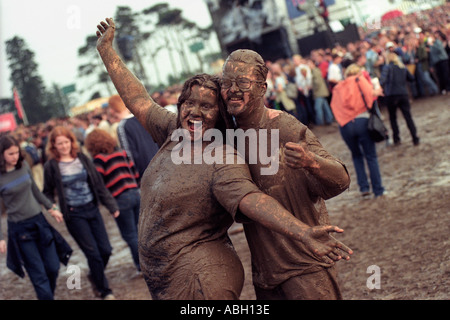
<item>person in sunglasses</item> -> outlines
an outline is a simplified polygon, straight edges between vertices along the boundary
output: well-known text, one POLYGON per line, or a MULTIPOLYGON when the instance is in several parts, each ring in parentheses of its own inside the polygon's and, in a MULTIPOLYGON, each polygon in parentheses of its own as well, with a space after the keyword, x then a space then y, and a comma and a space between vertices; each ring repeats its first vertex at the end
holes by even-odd
MULTIPOLYGON (((264 97, 267 89, 266 78, 268 70, 262 57, 252 50, 236 50, 230 54, 224 64, 221 85, 221 94, 227 106, 227 110, 235 119, 238 127, 244 130, 255 129, 258 133, 267 130, 267 140, 271 142, 271 131, 279 130, 280 161, 278 171, 272 175, 261 175, 261 168, 265 165, 258 159, 257 163, 249 163, 250 153, 245 154, 253 180, 260 190, 277 200, 296 218, 311 227, 330 224, 324 200, 336 196, 349 187, 350 178, 344 163, 325 150, 317 138, 306 126, 288 113, 264 107, 264 97)), ((259 223, 246 223, 243 228, 251 251, 253 279, 257 299, 342 299, 336 279, 335 261, 328 256, 319 256, 305 247, 303 243, 296 241, 282 234, 273 232, 270 228, 259 223)))

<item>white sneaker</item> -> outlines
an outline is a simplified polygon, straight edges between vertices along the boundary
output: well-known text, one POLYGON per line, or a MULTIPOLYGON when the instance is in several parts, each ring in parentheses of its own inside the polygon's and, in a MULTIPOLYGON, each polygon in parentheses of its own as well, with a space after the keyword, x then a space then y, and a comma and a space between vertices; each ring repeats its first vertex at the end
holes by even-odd
POLYGON ((375 198, 377 198, 385 196, 389 194, 389 192, 385 190, 384 191, 381 195, 375 196, 375 198))

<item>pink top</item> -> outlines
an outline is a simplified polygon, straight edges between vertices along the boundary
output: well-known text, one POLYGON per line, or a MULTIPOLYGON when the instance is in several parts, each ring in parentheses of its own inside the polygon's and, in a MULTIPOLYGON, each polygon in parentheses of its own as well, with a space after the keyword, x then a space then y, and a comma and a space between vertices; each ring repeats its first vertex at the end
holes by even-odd
POLYGON ((354 119, 359 115, 367 110, 358 87, 358 82, 364 95, 366 101, 369 108, 372 108, 373 101, 373 91, 372 84, 363 76, 352 76, 340 82, 333 88, 332 99, 330 105, 336 120, 341 127, 346 125, 346 124, 354 119), (358 78, 359 82, 354 81, 358 78))

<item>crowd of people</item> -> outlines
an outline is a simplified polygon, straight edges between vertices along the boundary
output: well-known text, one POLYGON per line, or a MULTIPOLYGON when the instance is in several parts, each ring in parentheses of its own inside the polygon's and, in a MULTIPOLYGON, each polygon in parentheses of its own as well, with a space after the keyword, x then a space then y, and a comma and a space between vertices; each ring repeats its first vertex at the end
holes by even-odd
MULTIPOLYGON (((105 108, 74 117, 51 119, 44 124, 21 126, 14 132, 2 135, 0 146, 0 180, 3 209, 8 215, 8 252, 20 252, 39 299, 53 299, 59 261, 66 263, 72 250, 56 231, 49 227, 39 208, 40 204, 59 222, 65 221, 69 232, 85 255, 89 266, 89 278, 101 298, 114 299, 104 272, 111 253, 111 246, 98 207, 104 205, 115 219, 138 272, 143 272, 153 299, 187 298, 238 298, 242 285, 242 271, 226 235, 232 217, 237 219, 237 208, 248 218, 258 222, 244 225, 252 254, 255 291, 260 299, 342 298, 335 280, 334 263, 351 253, 351 249, 328 238, 328 232, 343 232, 339 228, 330 226, 324 203, 318 209, 311 199, 311 191, 315 202, 335 196, 348 187, 348 173, 345 165, 324 150, 310 129, 316 126, 338 123, 340 132, 351 153, 362 198, 370 196, 369 180, 364 170, 364 159, 368 163, 372 192, 376 198, 386 194, 378 165, 375 144, 367 134, 368 108, 379 112, 379 106, 387 106, 395 146, 401 142, 396 115, 397 108, 401 110, 415 146, 420 141, 410 110, 410 100, 438 94, 445 95, 450 88, 449 49, 449 3, 443 6, 383 23, 381 31, 362 34, 363 40, 332 48, 314 50, 306 57, 297 54, 288 59, 264 62, 259 55, 251 51, 237 51, 230 55, 220 76, 196 76, 182 84, 148 95, 138 82, 124 86, 112 66, 110 50, 112 20, 99 24, 99 51, 120 95, 112 96, 105 108), (166 176, 181 177, 186 174, 186 167, 169 166, 168 153, 172 148, 169 135, 177 126, 195 130, 195 121, 200 119, 213 128, 278 128, 277 118, 284 123, 279 129, 291 128, 282 138, 287 165, 275 177, 290 180, 289 191, 301 192, 304 203, 273 191, 272 185, 276 179, 255 174, 261 165, 213 167, 206 165, 200 170, 210 174, 194 187, 186 182, 184 194, 172 188, 166 176), (180 289, 179 280, 186 280, 197 266, 190 255, 182 254, 188 249, 209 263, 209 278, 192 278, 191 286, 180 289), (236 277, 223 279, 213 270, 219 256, 228 258, 229 272, 236 277), (176 200, 206 204, 191 212, 179 209, 176 200), (26 247, 19 241, 25 226, 31 231, 34 244, 26 247), (41 241, 41 228, 49 229, 45 237, 58 239, 57 246, 49 246, 41 241), (28 208, 20 208, 10 195, 20 193, 27 198, 28 208), (191 100, 209 104, 200 111, 187 105, 191 100), (350 85, 358 98, 343 104, 350 85), (227 105, 227 114, 220 103, 217 111, 211 111, 221 95, 227 105), (189 245, 178 236, 187 230, 192 232, 189 245), (242 106, 236 100, 254 98, 255 103, 242 106), (259 83, 266 83, 267 88, 257 100, 259 83), (202 185, 223 190, 209 194, 210 189, 199 192, 202 185), (278 214, 276 221, 272 219, 262 203, 278 214), (257 125, 242 115, 261 116, 257 125), (11 182, 26 183, 22 189, 11 189, 11 182), (212 289, 208 292, 198 292, 199 282, 212 289), (169 217, 174 209, 183 219, 175 221, 169 217), (289 261, 301 262, 306 269, 287 265, 289 261), (262 250, 259 244, 262 238, 272 245, 262 250), (261 265, 269 255, 277 264, 261 265), (325 281, 323 287, 312 289, 317 281, 325 281), (175 253, 167 249, 168 244, 178 246, 175 253), (320 247, 323 253, 318 256, 310 253, 320 247), (207 233, 212 228, 221 231, 220 235, 207 233), (163 189, 155 176, 168 183, 163 189), (217 217, 221 217, 219 225, 209 224, 217 217), (190 228, 194 217, 199 218, 195 228, 190 228), (236 65, 246 67, 235 75, 236 65), (306 175, 297 173, 299 168, 309 171, 306 175), (40 260, 39 268, 32 267, 35 260, 40 260), (183 269, 173 268, 178 264, 187 264, 183 269), (277 205, 282 203, 294 216, 277 205), (292 134, 301 141, 289 141, 292 134), (206 234, 210 246, 203 246, 206 234), (138 234, 138 218, 143 220, 138 234), (157 153, 157 161, 148 166, 157 153), (283 250, 274 248, 283 242, 283 250), (139 107, 132 105, 141 98, 139 107), (282 110, 293 116, 286 118, 282 110), (165 261, 170 254, 174 260, 165 261), (171 192, 173 198, 164 199, 171 192), (326 250, 318 244, 326 243, 326 250), (146 203, 141 202, 141 191, 146 203), (308 292, 296 288, 309 288, 308 292)), ((6 252, 6 243, 0 231, 0 253, 6 252)))
MULTIPOLYGON (((360 30, 361 41, 350 42, 345 46, 337 45, 331 48, 313 50, 308 56, 295 55, 287 59, 280 59, 276 61, 266 61, 270 71, 267 79, 268 85, 266 96, 266 104, 272 108, 284 110, 294 115, 302 122, 309 125, 318 125, 329 124, 334 120, 329 106, 332 96, 334 86, 340 81, 344 80, 345 69, 354 62, 367 72, 374 83, 382 78, 382 71, 389 64, 388 57, 389 53, 394 52, 399 58, 399 65, 406 68, 411 75, 407 82, 407 86, 409 99, 414 99, 441 94, 445 95, 450 88, 450 67, 449 63, 450 49, 450 20, 449 16, 450 4, 445 5, 428 10, 383 21, 379 30, 360 30), (290 89, 297 85, 298 92, 290 89)), ((387 105, 385 96, 381 92, 378 100, 381 105, 387 105)))
MULTIPOLYGON (((53 209, 59 214, 58 223, 64 220, 69 232, 85 255, 89 266, 89 279, 97 296, 106 299, 115 299, 104 272, 112 251, 107 232, 98 206, 103 206, 111 213, 117 224, 122 237, 129 247, 132 259, 139 273, 140 268, 137 244, 137 230, 140 205, 140 179, 148 164, 158 150, 150 135, 134 118, 117 94, 109 98, 108 108, 74 117, 51 119, 44 124, 25 126, 21 125, 13 132, 1 134, 9 150, 17 145, 20 149, 15 158, 11 160, 18 169, 23 167, 29 171, 28 178, 32 193, 26 201, 38 200, 53 216, 53 209)), ((41 256, 43 267, 38 271, 33 271, 29 262, 25 265, 39 299, 53 299, 55 275, 48 279, 47 256, 41 256)), ((10 222, 19 218, 23 213, 7 202, 8 188, 2 184, 2 212, 8 213, 8 230, 13 231, 10 222)), ((34 251, 23 251, 23 255, 38 254, 44 250, 37 245, 34 251)), ((20 242, 12 231, 8 233, 8 243, 20 242)), ((1 233, 0 252, 6 252, 6 246, 1 233)), ((32 216, 46 222, 42 213, 33 212, 32 216)), ((5 163, 8 152, 3 148, 0 157, 5 163)), ((53 259, 53 270, 58 270, 59 261, 53 259)), ((9 258, 12 250, 8 249, 8 267, 10 267, 9 258)), ((23 278, 24 273, 13 270, 23 278)), ((30 219, 28 214, 24 218, 30 219)), ((39 244, 39 236, 36 240, 39 244)))

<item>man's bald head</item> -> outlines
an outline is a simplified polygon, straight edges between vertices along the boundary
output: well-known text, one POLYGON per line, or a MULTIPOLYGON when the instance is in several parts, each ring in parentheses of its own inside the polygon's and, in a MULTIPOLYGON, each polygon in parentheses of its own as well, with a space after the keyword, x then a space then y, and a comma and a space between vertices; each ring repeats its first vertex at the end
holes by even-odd
POLYGON ((265 63, 263 58, 256 52, 252 50, 246 49, 238 49, 231 53, 228 57, 224 64, 224 66, 229 62, 238 62, 248 64, 254 66, 254 70, 256 74, 261 80, 265 81, 267 77, 268 69, 265 63))

